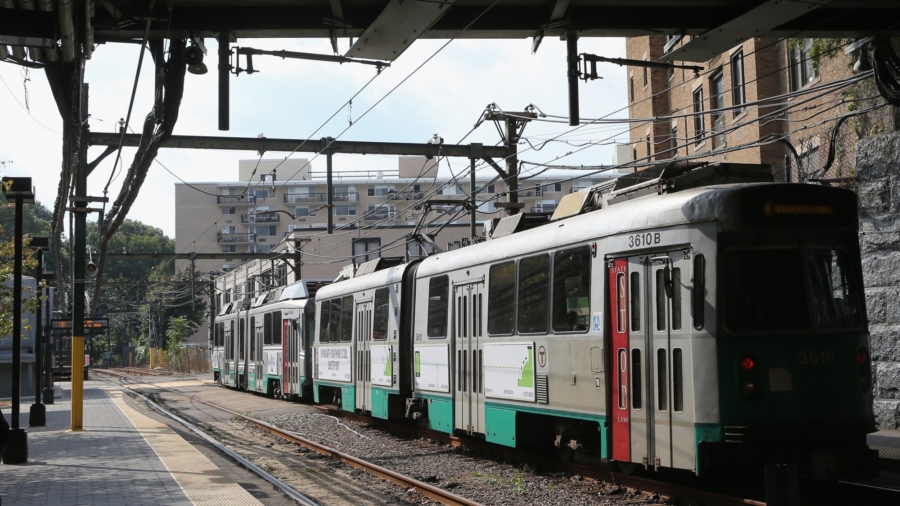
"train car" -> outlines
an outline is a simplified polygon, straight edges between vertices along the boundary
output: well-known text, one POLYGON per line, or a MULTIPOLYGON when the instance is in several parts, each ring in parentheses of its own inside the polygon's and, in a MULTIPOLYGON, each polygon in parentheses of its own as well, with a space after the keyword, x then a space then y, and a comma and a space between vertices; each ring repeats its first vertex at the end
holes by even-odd
POLYGON ((273 289, 258 297, 247 313, 248 356, 245 364, 247 381, 245 386, 247 390, 275 397, 306 397, 311 383, 311 365, 307 360, 315 333, 314 297, 319 288, 328 284, 328 280, 301 280, 285 287, 273 289))
MULTIPOLYGON (((864 435, 874 430, 868 337, 862 291, 855 194, 844 189, 780 184, 681 185, 656 179, 653 185, 634 183, 596 199, 602 208, 484 243, 428 257, 416 266, 412 326, 414 385, 411 411, 424 415, 432 429, 482 436, 499 445, 539 449, 551 446, 589 462, 619 462, 627 471, 637 467, 681 469, 703 475, 714 467, 738 462, 744 467, 791 461, 822 476, 852 469, 869 458, 864 435)), ((733 170, 712 167, 688 175, 692 181, 735 175, 733 170)))
MULTIPOLYGON (((402 419, 405 415, 405 404, 411 390, 409 341, 400 337, 409 334, 400 317, 404 292, 404 276, 410 269, 410 264, 404 264, 336 283, 320 290, 316 298, 319 328, 315 341, 313 373, 314 402, 333 402, 346 411, 364 413, 381 419, 402 419)), ((411 306, 411 299, 406 299, 406 305, 411 306)))
POLYGON ((245 318, 241 315, 245 315, 249 305, 241 301, 234 301, 224 305, 215 320, 214 343, 212 354, 214 378, 221 385, 232 387, 238 387, 242 385, 243 358, 243 342, 245 335, 244 324, 245 318))

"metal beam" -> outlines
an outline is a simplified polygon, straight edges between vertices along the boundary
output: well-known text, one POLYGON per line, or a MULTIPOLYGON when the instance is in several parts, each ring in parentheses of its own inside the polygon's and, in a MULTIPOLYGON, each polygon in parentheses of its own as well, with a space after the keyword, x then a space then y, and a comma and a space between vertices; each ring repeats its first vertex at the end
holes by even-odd
MULTIPOLYGON (((174 135, 161 143, 161 148, 204 149, 250 151, 294 152, 317 153, 323 148, 319 140, 223 137, 215 136, 192 136, 174 135)), ((331 146, 336 154, 371 154, 405 156, 424 156, 428 157, 447 156, 469 158, 470 149, 468 145, 403 143, 348 141, 334 141, 331 146)), ((119 135, 111 133, 91 132, 88 137, 88 144, 94 146, 118 146, 119 135)), ((484 157, 506 158, 508 150, 505 146, 484 146, 484 157)), ((140 134, 125 134, 123 146, 138 146, 141 138, 140 134)))
POLYGON ((678 48, 664 55, 663 58, 669 60, 700 62, 706 61, 753 37, 766 36, 767 32, 831 2, 831 0, 809 0, 801 2, 788 2, 781 0, 769 0, 739 16, 731 19, 725 23, 700 35, 692 36, 690 41, 678 48))
POLYGON ((490 157, 484 157, 484 161, 485 161, 493 168, 497 171, 499 175, 505 179, 509 177, 506 171, 505 171, 490 157))
POLYGON ((157 260, 170 259, 189 260, 193 258, 197 260, 239 260, 272 259, 281 258, 282 253, 275 253, 270 253, 107 253, 107 259, 157 260))

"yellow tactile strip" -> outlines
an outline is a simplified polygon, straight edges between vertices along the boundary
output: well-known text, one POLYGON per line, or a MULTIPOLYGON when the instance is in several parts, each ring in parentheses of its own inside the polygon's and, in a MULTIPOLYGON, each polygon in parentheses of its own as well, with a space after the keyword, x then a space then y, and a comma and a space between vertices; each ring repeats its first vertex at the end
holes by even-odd
POLYGON ((197 506, 234 505, 243 505, 254 506, 263 504, 230 478, 204 455, 167 426, 140 413, 127 405, 122 398, 123 393, 116 389, 106 389, 116 406, 126 415, 159 457, 163 464, 175 479, 189 500, 197 506))

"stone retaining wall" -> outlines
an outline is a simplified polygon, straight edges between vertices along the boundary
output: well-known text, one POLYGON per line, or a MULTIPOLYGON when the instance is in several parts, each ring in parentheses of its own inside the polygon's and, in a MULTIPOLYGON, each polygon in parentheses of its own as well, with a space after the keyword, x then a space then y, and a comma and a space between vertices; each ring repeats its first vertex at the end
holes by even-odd
POLYGON ((878 426, 882 429, 900 429, 900 132, 893 132, 858 141, 856 148, 856 175, 860 217, 860 242, 867 311, 871 338, 871 354, 875 369, 875 402, 874 409, 878 426))

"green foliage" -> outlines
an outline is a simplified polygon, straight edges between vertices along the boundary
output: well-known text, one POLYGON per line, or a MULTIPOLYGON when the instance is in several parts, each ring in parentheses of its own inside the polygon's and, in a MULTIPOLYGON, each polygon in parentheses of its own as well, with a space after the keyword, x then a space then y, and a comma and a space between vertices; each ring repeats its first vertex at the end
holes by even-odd
POLYGON ((168 342, 167 347, 169 353, 176 354, 181 351, 181 347, 185 340, 190 336, 190 331, 185 316, 180 316, 176 317, 170 317, 168 328, 165 333, 168 342))
MULTIPOLYGON (((813 68, 818 70, 823 58, 833 58, 838 52, 848 41, 844 39, 824 38, 813 38, 807 55, 813 68)), ((788 48, 792 51, 803 48, 805 39, 801 38, 788 38, 788 48)), ((850 65, 853 65, 851 60, 850 65)))
MULTIPOLYGON (((11 231, 7 232, 4 226, 0 224, 0 336, 12 336, 14 308, 13 301, 14 295, 12 285, 14 278, 14 269, 15 247, 11 231)), ((27 246, 29 237, 26 233, 23 237, 22 262, 22 270, 23 276, 32 275, 36 269, 37 263, 35 256, 27 246)), ((38 294, 25 287, 22 299, 23 313, 37 311, 39 300, 38 294)), ((14 213, 14 204, 2 203, 0 207, 0 217, 5 217, 6 214, 14 213)), ((21 329, 29 330, 32 323, 23 317, 21 329)), ((14 227, 14 219, 10 219, 10 227, 14 227)), ((34 207, 29 204, 23 208, 34 207)), ((0 223, 5 222, 1 218, 0 223)))

